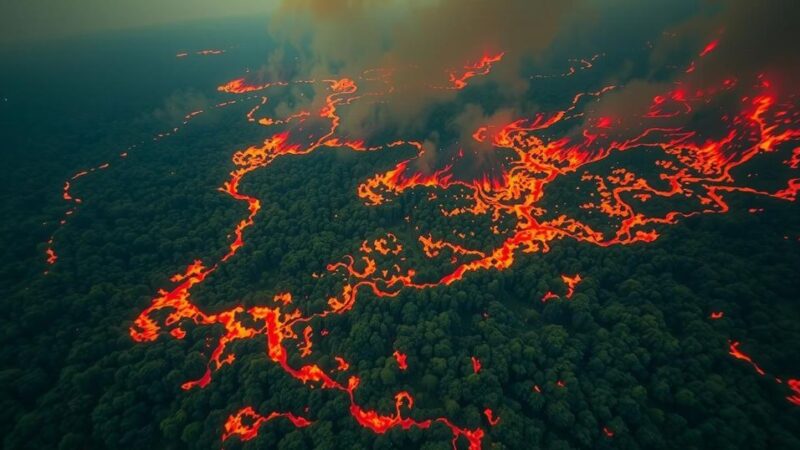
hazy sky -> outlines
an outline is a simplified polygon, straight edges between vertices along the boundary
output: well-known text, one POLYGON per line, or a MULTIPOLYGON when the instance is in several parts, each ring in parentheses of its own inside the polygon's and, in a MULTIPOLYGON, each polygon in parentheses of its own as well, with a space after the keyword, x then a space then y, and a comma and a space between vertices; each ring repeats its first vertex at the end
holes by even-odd
POLYGON ((37 39, 49 39, 107 30, 113 30, 183 21, 251 14, 262 14, 268 12, 277 4, 279 0, 0 0, 0 43, 7 43, 37 39))

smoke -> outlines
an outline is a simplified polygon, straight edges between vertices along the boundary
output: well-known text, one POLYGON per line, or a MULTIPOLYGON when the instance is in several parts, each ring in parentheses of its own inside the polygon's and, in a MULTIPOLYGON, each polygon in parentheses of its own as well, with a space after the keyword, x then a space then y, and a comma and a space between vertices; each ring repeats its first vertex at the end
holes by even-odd
MULTIPOLYGON (((605 52, 615 61, 595 76, 594 88, 612 84, 619 87, 590 105, 582 118, 588 123, 609 116, 631 123, 645 112, 655 96, 680 86, 700 90, 732 78, 740 82, 731 95, 753 84, 758 74, 765 73, 786 90, 795 89, 800 66, 800 53, 792 48, 800 33, 793 22, 800 14, 800 2, 789 0, 755 2, 748 0, 620 0, 611 2, 592 0, 284 0, 270 19, 269 34, 278 45, 258 74, 264 80, 354 78, 373 67, 393 70, 394 95, 382 97, 385 101, 357 101, 341 109, 341 134, 362 137, 393 134, 427 143, 424 166, 436 166, 436 149, 457 147, 459 143, 472 142, 471 136, 477 127, 529 117, 540 108, 529 94, 541 89, 539 80, 532 78, 531 66, 588 55, 586 51, 605 52), (463 73, 465 65, 502 52, 503 60, 491 67, 491 76, 470 78, 467 90, 450 89, 449 74, 463 73), (719 41, 713 52, 702 58, 698 54, 710 41, 719 41), (441 114, 451 114, 450 119, 440 120, 441 114), (686 71, 693 60, 697 67, 686 71)), ((549 93, 551 97, 561 95, 568 101, 575 91, 549 93)), ((692 115, 681 115, 676 121, 692 121, 692 115)))
MULTIPOLYGON (((529 75, 521 73, 520 63, 544 52, 566 23, 574 19, 586 0, 502 0, 498 1, 478 0, 359 1, 349 0, 285 0, 271 19, 269 30, 272 38, 291 51, 278 50, 262 70, 263 74, 276 74, 291 66, 293 78, 354 77, 368 69, 385 68, 394 70, 397 88, 403 92, 385 103, 357 102, 344 111, 343 132, 363 136, 389 129, 414 135, 422 140, 426 139, 426 119, 431 105, 454 100, 460 93, 449 84, 448 73, 460 74, 466 65, 480 60, 483 56, 504 53, 503 62, 492 67, 492 80, 501 90, 495 94, 507 98, 521 98, 529 86, 529 75)), ((488 81, 477 77, 469 80, 470 85, 479 85, 488 81)))
POLYGON ((210 101, 204 94, 194 90, 181 90, 174 93, 167 98, 161 106, 152 112, 152 118, 167 126, 174 126, 182 122, 188 112, 203 110, 209 109, 210 101))
MULTIPOLYGON (((792 47, 800 38, 800 30, 795 23, 800 14, 800 3, 793 0, 778 0, 767 2, 753 2, 746 0, 707 0, 700 4, 690 17, 662 30, 661 37, 652 44, 647 70, 635 76, 622 72, 609 74, 605 82, 621 86, 601 99, 584 117, 590 122, 602 117, 612 117, 631 122, 646 112, 654 97, 671 91, 679 87, 690 94, 699 90, 719 89, 726 83, 734 83, 734 87, 688 114, 665 121, 663 125, 680 126, 711 110, 730 107, 740 99, 752 94, 754 86, 760 83, 760 77, 768 79, 773 93, 785 98, 800 94, 800 86, 796 81, 800 76, 800 53, 792 47)), ((709 129, 703 129, 704 133, 714 133, 709 129)))
MULTIPOLYGON (((654 53, 655 63, 666 63, 664 59, 676 45, 686 41, 696 43, 695 47, 718 39, 719 43, 700 71, 690 79, 711 81, 727 76, 745 78, 762 73, 779 77, 796 79, 800 71, 800 53, 794 47, 800 40, 800 30, 797 26, 797 19, 800 15, 800 2, 792 0, 773 0, 766 2, 754 2, 746 0, 732 0, 712 1, 708 0, 703 6, 701 13, 670 30, 679 39, 664 39, 654 53)), ((796 86, 785 86, 790 89, 796 86)))
MULTIPOLYGON (((577 10, 582 0, 534 0, 530 1, 508 0, 424 0, 410 1, 388 0, 383 1, 353 0, 285 0, 271 21, 272 35, 280 41, 291 42, 298 48, 307 46, 311 51, 307 55, 307 70, 312 74, 327 74, 344 69, 351 73, 373 67, 412 65, 438 70, 461 67, 465 62, 477 59, 483 54, 501 51, 518 55, 531 55, 546 49, 573 11, 577 10)), ((429 84, 440 80, 441 73, 425 70, 418 72, 422 80, 429 84)))

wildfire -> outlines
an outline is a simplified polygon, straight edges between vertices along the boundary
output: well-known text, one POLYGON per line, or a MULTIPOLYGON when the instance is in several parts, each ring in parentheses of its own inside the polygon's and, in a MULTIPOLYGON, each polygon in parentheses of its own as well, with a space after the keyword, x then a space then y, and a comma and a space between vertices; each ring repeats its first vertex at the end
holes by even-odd
POLYGON ((474 77, 479 76, 486 75, 491 71, 492 65, 501 61, 504 55, 504 51, 493 55, 485 55, 479 60, 474 63, 465 65, 460 71, 454 71, 449 74, 449 80, 451 85, 445 88, 459 90, 467 86, 469 80, 474 77))
POLYGON ((707 44, 699 54, 700 57, 704 57, 710 53, 715 50, 719 43, 719 40, 713 40, 707 44))
POLYGON ((553 300, 559 298, 559 296, 551 291, 547 291, 541 299, 542 302, 545 303, 551 300, 553 300))
MULTIPOLYGON (((378 434, 394 429, 446 427, 451 431, 453 448, 465 439, 471 450, 480 450, 484 430, 458 427, 445 417, 416 420, 403 414, 415 404, 409 391, 396 392, 393 414, 365 409, 354 400, 361 378, 346 373, 351 367, 341 356, 314 362, 315 319, 349 313, 357 303, 360 292, 368 291, 378 297, 394 298, 403 290, 433 288, 453 284, 473 272, 509 269, 521 253, 544 253, 557 241, 568 239, 602 247, 653 242, 660 237, 659 230, 689 216, 730 211, 725 195, 735 192, 794 202, 800 187, 800 178, 788 179, 786 187, 770 192, 737 183, 734 170, 760 155, 781 151, 784 145, 800 139, 800 114, 790 102, 778 99, 764 78, 749 95, 740 97, 737 110, 725 112, 727 130, 715 138, 702 135, 699 131, 666 119, 685 116, 737 85, 729 78, 710 88, 672 87, 635 112, 635 120, 606 116, 579 123, 583 106, 616 88, 610 85, 596 92, 577 93, 564 109, 518 118, 504 125, 485 124, 472 135, 477 143, 510 152, 511 156, 501 176, 494 178, 459 179, 451 164, 424 173, 416 165, 425 154, 424 143, 407 138, 376 145, 341 133, 339 110, 366 96, 388 96, 391 70, 378 77, 380 92, 360 92, 374 77, 321 80, 252 82, 240 77, 218 87, 220 93, 240 95, 300 83, 321 85, 328 92, 321 105, 280 118, 254 117, 268 97, 257 95, 243 99, 260 102, 246 114, 247 121, 264 126, 282 125, 281 130, 232 154, 230 174, 218 190, 247 206, 247 214, 233 226, 227 249, 209 263, 197 259, 172 278, 173 288, 158 291, 129 328, 132 340, 147 343, 162 337, 186 339, 186 325, 218 328, 221 334, 213 340, 204 375, 182 385, 183 389, 202 389, 211 383, 215 373, 236 361, 235 342, 251 339, 266 343, 266 358, 302 385, 338 392, 349 399, 348 412, 358 424, 378 434), (330 294, 323 310, 312 314, 296 309, 290 292, 276 293, 270 306, 237 307, 215 312, 204 311, 192 298, 192 291, 245 247, 247 230, 253 226, 262 208, 262 200, 239 189, 245 176, 289 155, 302 155, 339 146, 362 153, 404 147, 417 154, 361 182, 355 194, 369 207, 384 204, 414 188, 440 192, 456 187, 467 205, 449 210, 442 208, 443 220, 458 215, 487 216, 500 243, 491 249, 470 248, 465 234, 454 232, 450 238, 423 234, 405 242, 392 232, 364 240, 357 251, 327 265, 327 272, 341 275, 341 284, 330 294), (582 188, 588 186, 594 197, 579 208, 603 218, 610 228, 602 230, 576 217, 545 210, 543 201, 547 187, 567 174, 577 174, 582 188), (595 163, 617 153, 646 149, 658 152, 658 185, 624 166, 597 174, 595 163), (443 258, 444 273, 432 281, 422 281, 406 256, 407 249, 416 246, 429 259, 443 258), (653 199, 681 202, 681 209, 647 213, 640 205, 653 199), (573 124, 579 131, 563 137, 554 131, 573 124)), ((286 412, 261 415, 248 405, 227 419, 222 440, 235 436, 244 441, 254 438, 263 424, 283 417, 298 427, 310 426, 312 420, 286 412)), ((493 66, 501 62, 505 53, 496 53, 448 73, 449 89, 463 89, 473 77, 489 75, 493 66)), ((570 300, 582 281, 581 274, 560 276, 570 300)), ((732 341, 729 354, 748 363, 762 376, 766 373, 732 341)), ((787 384, 795 393, 787 399, 796 405, 800 400, 800 382, 793 379, 787 384)), ((61 193, 65 202, 80 203, 68 181, 61 193)), ((406 355, 396 349, 392 355, 401 371, 408 369, 406 355)), ((75 174, 70 181, 109 166, 105 163, 75 174)), ((483 412, 491 426, 500 421, 488 407, 483 412)), ((47 250, 48 264, 57 261, 50 239, 47 250)), ((797 167, 797 150, 785 160, 788 167, 797 167)), ((473 374, 481 371, 481 360, 471 356, 473 374)), ((699 54, 704 58, 716 48, 715 40, 699 54)), ((548 291, 540 300, 545 303, 560 296, 548 291)), ((177 132, 177 128, 155 136, 158 140, 177 132)), ((580 61, 581 67, 590 68, 594 59, 580 61)), ((215 105, 218 109, 235 103, 233 99, 215 105)), ((185 124, 202 111, 187 114, 185 124)), ((605 436, 612 437, 614 432, 604 427, 605 436)))
POLYGON ((338 365, 336 369, 342 372, 347 371, 350 367, 348 362, 341 357, 338 356, 334 358, 338 365))
POLYGON ((791 379, 786 382, 793 393, 793 394, 787 397, 788 401, 795 405, 800 406, 800 380, 796 379, 791 379))
POLYGON ((272 412, 265 416, 260 415, 254 411, 252 407, 246 407, 238 412, 234 415, 229 416, 224 426, 225 432, 222 437, 223 441, 234 435, 238 436, 242 441, 247 441, 256 437, 259 429, 263 424, 277 418, 287 418, 295 427, 306 427, 312 424, 310 421, 300 416, 297 416, 291 413, 284 413, 272 412), (245 426, 245 418, 250 424, 245 426))

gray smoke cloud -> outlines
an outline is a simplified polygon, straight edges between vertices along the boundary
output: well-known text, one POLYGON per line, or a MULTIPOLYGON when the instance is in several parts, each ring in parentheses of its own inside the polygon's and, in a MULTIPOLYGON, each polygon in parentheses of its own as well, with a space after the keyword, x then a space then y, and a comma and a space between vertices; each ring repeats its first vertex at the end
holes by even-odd
MULTIPOLYGON (((354 77, 370 68, 395 68, 398 93, 384 102, 356 102, 343 109, 342 133, 367 137, 386 130, 428 143, 431 149, 442 147, 443 138, 465 142, 478 125, 532 116, 541 107, 528 94, 542 91, 540 80, 531 77, 532 68, 598 51, 627 55, 608 63, 590 88, 613 83, 619 87, 593 104, 584 117, 588 121, 603 115, 623 116, 642 113, 654 96, 669 90, 679 83, 692 87, 704 87, 732 76, 746 85, 759 73, 766 72, 786 90, 796 90, 800 53, 792 49, 800 34, 792 22, 800 15, 800 2, 789 0, 754 2, 747 0, 657 0, 653 1, 547 0, 284 0, 270 19, 268 31, 278 46, 261 70, 261 79, 354 77), (503 60, 493 66, 490 76, 470 79, 471 92, 430 88, 447 86, 449 74, 482 57, 504 52, 503 60), (697 53, 710 41, 719 39, 719 45, 709 57, 699 59, 697 53), (431 120, 444 113, 452 115, 443 128, 431 129, 431 120), (696 59, 697 69, 686 74, 686 65, 696 59), (630 52, 635 47, 647 52, 630 52)), ((435 152, 430 150, 425 165, 434 166, 435 152)), ((575 91, 554 92, 568 100, 575 91)))

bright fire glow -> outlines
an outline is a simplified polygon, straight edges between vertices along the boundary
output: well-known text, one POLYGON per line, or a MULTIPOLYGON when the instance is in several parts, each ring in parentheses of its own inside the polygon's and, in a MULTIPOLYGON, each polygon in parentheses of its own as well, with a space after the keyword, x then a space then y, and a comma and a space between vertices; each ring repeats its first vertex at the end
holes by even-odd
MULTIPOLYGON (((487 124, 474 132, 474 144, 511 153, 512 157, 499 177, 457 178, 451 164, 429 172, 416 168, 426 149, 422 142, 410 138, 377 144, 339 134, 340 110, 368 95, 382 96, 393 90, 361 93, 362 86, 376 79, 364 76, 358 82, 351 78, 253 83, 241 77, 218 87, 220 93, 239 95, 302 83, 323 88, 327 93, 321 105, 280 119, 255 116, 268 99, 258 94, 242 99, 261 102, 247 112, 247 121, 261 127, 283 127, 259 143, 233 152, 231 173, 219 190, 247 206, 248 214, 232 226, 231 241, 224 253, 208 263, 198 259, 170 279, 175 285, 159 291, 134 321, 129 334, 136 342, 151 342, 161 338, 187 339, 186 326, 213 327, 221 332, 213 342, 204 375, 181 385, 183 389, 202 389, 212 382, 216 372, 237 361, 234 342, 256 338, 266 344, 266 357, 300 384, 341 393, 349 402, 348 412, 358 424, 380 435, 391 429, 448 427, 454 449, 460 441, 473 450, 480 449, 485 430, 459 427, 445 417, 415 420, 403 414, 415 405, 408 391, 396 392, 394 412, 365 409, 354 400, 361 377, 347 374, 351 366, 341 357, 334 357, 335 365, 313 361, 316 319, 351 312, 362 291, 391 299, 404 290, 433 288, 454 283, 474 272, 509 269, 521 254, 545 253, 559 240, 569 239, 602 247, 642 244, 658 240, 662 229, 690 216, 730 211, 726 195, 738 193, 794 202, 800 189, 800 178, 790 178, 781 189, 766 191, 738 182, 736 169, 764 154, 782 152, 784 145, 800 138, 800 115, 791 99, 780 98, 765 78, 720 119, 726 129, 718 135, 706 135, 672 119, 688 115, 739 85, 731 77, 711 86, 678 86, 653 98, 630 117, 605 116, 581 122, 581 107, 617 88, 611 85, 595 92, 578 93, 566 108, 519 118, 501 125, 487 124), (344 281, 328 299, 325 310, 309 314, 296 307, 290 292, 276 294, 270 306, 239 307, 213 312, 205 311, 192 299, 192 291, 246 246, 246 231, 254 225, 262 207, 261 200, 239 190, 244 177, 288 155, 305 155, 328 148, 347 148, 356 152, 373 152, 401 147, 417 152, 385 172, 374 174, 359 185, 356 194, 368 207, 386 204, 411 189, 423 189, 443 195, 457 190, 466 204, 441 211, 444 216, 487 216, 494 224, 488 232, 500 236, 500 244, 490 249, 472 248, 464 243, 464 233, 441 238, 424 233, 406 242, 391 233, 364 241, 357 251, 327 265, 327 272, 342 274, 344 281), (549 212, 543 205, 548 185, 575 174, 581 189, 593 194, 579 209, 610 224, 605 229, 575 215, 549 212), (648 178, 624 167, 604 171, 594 164, 624 152, 657 152, 658 178, 648 178), (442 258, 446 272, 434 281, 420 281, 415 268, 408 266, 404 251, 417 244, 427 258, 442 258), (644 203, 666 201, 671 207, 656 213, 644 203), (554 131, 570 123, 580 130, 566 136, 554 131)), ((226 421, 222 438, 253 439, 263 424, 282 417, 301 428, 313 421, 291 412, 259 413, 247 405, 226 421)), ((474 77, 489 76, 493 65, 500 63, 505 54, 495 53, 447 73, 447 89, 463 90, 474 77)), ((541 293, 541 301, 572 297, 583 280, 580 274, 562 275, 563 293, 541 293)), ((63 198, 74 208, 80 201, 69 182, 110 165, 105 163, 75 174, 63 187, 63 198)), ((766 373, 732 341, 728 352, 735 358, 746 361, 762 376, 766 373)), ((794 394, 786 399, 796 404, 800 401, 800 382, 793 379, 787 383, 794 394)), ((408 369, 406 355, 397 350, 392 354, 400 371, 408 369)), ((58 260, 50 239, 46 252, 50 265, 58 260)), ((491 426, 500 421, 488 407, 483 412, 491 426)), ((383 71, 379 79, 381 85, 391 82, 392 71, 383 71)), ((714 40, 699 54, 706 57, 718 44, 714 40)), ((796 168, 797 151, 786 160, 786 166, 796 168)), ((480 373, 481 361, 472 356, 473 373, 480 373)), ((178 132, 176 128, 153 138, 157 140, 178 132)), ((216 104, 217 109, 235 104, 235 100, 216 104)), ((594 58, 580 63, 585 68, 591 67, 594 58)), ((604 427, 605 436, 612 437, 614 432, 604 427)), ((188 121, 200 111, 185 116, 188 121)))
MULTIPOLYGON (((350 311, 364 288, 380 297, 396 297, 402 289, 425 289, 454 283, 473 271, 506 269, 514 263, 517 253, 547 252, 554 240, 571 239, 603 247, 651 242, 659 238, 658 227, 671 225, 688 216, 729 211, 725 194, 739 192, 793 201, 800 186, 798 179, 789 180, 786 188, 771 193, 735 184, 733 170, 761 154, 779 151, 780 145, 800 137, 797 111, 766 89, 741 99, 740 109, 719 138, 703 137, 698 131, 658 122, 691 113, 695 108, 737 85, 726 79, 717 87, 689 90, 680 87, 655 98, 639 115, 639 120, 654 122, 631 133, 621 132, 632 128, 623 117, 604 117, 587 122, 583 132, 571 137, 548 137, 549 129, 580 116, 575 113, 585 100, 599 98, 616 87, 611 85, 597 92, 579 93, 566 109, 515 120, 503 126, 486 125, 473 134, 477 143, 511 151, 516 156, 500 179, 458 180, 449 165, 427 174, 414 170, 414 162, 426 153, 422 142, 404 139, 373 146, 337 135, 340 119, 337 110, 362 98, 356 81, 346 78, 333 80, 292 82, 326 84, 328 95, 317 111, 300 111, 282 119, 255 117, 266 98, 248 112, 247 121, 266 127, 279 125, 289 127, 258 144, 233 153, 234 170, 220 190, 248 205, 249 214, 234 227, 228 252, 208 268, 198 260, 174 278, 176 286, 160 293, 136 320, 130 334, 136 341, 152 341, 162 335, 162 327, 181 331, 170 335, 183 338, 182 324, 189 321, 202 326, 222 326, 225 331, 213 349, 205 375, 183 385, 184 389, 201 388, 210 383, 214 373, 237 359, 229 345, 236 340, 266 336, 268 357, 299 382, 345 393, 350 401, 350 413, 359 425, 381 434, 394 427, 424 429, 439 423, 451 429, 454 449, 463 437, 472 449, 480 448, 483 430, 459 428, 445 418, 416 421, 404 416, 401 409, 414 407, 411 393, 398 391, 393 415, 363 409, 353 398, 361 378, 353 375, 339 382, 332 373, 349 371, 350 365, 338 356, 336 367, 326 368, 314 363, 289 365, 287 341, 296 341, 301 360, 312 356, 313 319, 350 311), (363 242, 357 253, 327 265, 328 272, 344 274, 345 280, 338 293, 328 298, 328 309, 308 316, 284 301, 276 307, 237 308, 212 314, 201 311, 189 297, 192 289, 245 246, 244 233, 254 222, 261 208, 260 200, 238 190, 243 177, 285 155, 304 155, 323 148, 344 147, 358 152, 383 150, 403 146, 415 149, 418 155, 361 182, 356 194, 369 206, 381 205, 411 189, 460 189, 473 204, 442 212, 446 216, 489 214, 496 223, 511 216, 517 224, 505 233, 494 226, 493 233, 506 235, 504 243, 489 252, 423 233, 417 240, 427 258, 445 257, 452 268, 436 282, 417 282, 415 268, 403 267, 405 244, 394 233, 363 242), (547 219, 541 204, 547 185, 572 172, 598 194, 580 208, 608 217, 615 229, 604 232, 574 217, 561 214, 547 219), (664 188, 626 168, 617 168, 606 174, 591 173, 591 165, 615 154, 640 149, 659 149, 663 155, 657 162, 664 188), (654 199, 676 200, 697 206, 658 214, 641 212, 640 205, 654 199), (313 120, 329 124, 320 132, 304 131, 304 124, 313 120)), ((463 89, 472 77, 489 75, 492 65, 501 62, 502 52, 449 73, 450 89, 463 89)), ((227 422, 225 438, 235 434, 244 440, 251 438, 264 420, 247 407, 227 422), (241 426, 240 416, 249 416, 251 426, 241 426)), ((219 87, 220 93, 243 94, 291 84, 283 82, 252 83, 241 77, 219 87)), ((560 276, 565 286, 563 294, 545 293, 541 301, 572 297, 583 279, 580 274, 560 276)), ((730 355, 748 362, 761 374, 765 373, 732 342, 730 355)), ((408 369, 406 354, 397 350, 392 354, 400 371, 408 369)), ((488 407, 484 412, 491 426, 499 422, 488 407)), ((481 361, 471 357, 473 373, 480 373, 481 361)), ((602 429, 608 438, 614 435, 609 428, 602 429)), ((567 387, 560 379, 555 386, 567 387)))

